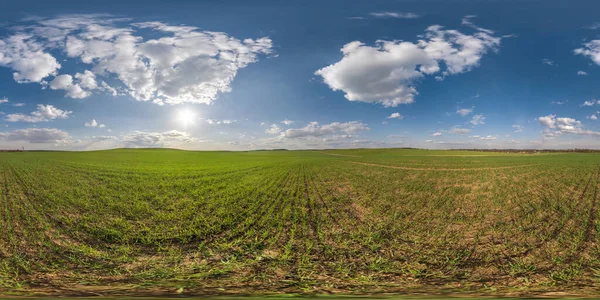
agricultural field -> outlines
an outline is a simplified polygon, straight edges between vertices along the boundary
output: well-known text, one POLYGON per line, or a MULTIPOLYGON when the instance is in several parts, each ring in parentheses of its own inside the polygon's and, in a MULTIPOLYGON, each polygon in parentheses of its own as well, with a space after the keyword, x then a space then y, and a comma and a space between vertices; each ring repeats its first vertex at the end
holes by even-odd
POLYGON ((587 294, 600 287, 600 263, 598 190, 600 186, 600 155, 576 153, 529 154, 394 149, 307 151, 201 152, 162 149, 122 149, 92 152, 44 152, 0 153, 0 294, 113 295, 311 293, 369 294, 388 293, 461 293, 523 295, 563 292, 571 294, 587 294))

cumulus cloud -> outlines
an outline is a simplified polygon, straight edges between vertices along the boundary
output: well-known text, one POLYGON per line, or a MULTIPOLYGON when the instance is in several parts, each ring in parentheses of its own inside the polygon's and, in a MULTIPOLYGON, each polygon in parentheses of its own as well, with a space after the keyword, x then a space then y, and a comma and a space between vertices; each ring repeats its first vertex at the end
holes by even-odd
POLYGON ((272 135, 274 135, 279 134, 282 130, 280 126, 276 124, 272 124, 270 127, 265 130, 265 133, 272 135))
POLYGON ((473 116, 470 122, 471 124, 476 125, 481 125, 486 123, 484 122, 486 118, 483 114, 477 114, 473 116))
POLYGON ((365 124, 357 121, 345 122, 347 123, 334 122, 329 124, 321 125, 317 122, 311 122, 304 127, 295 129, 287 129, 281 133, 281 137, 287 139, 301 139, 321 137, 332 135, 339 138, 349 138, 359 133, 370 130, 370 128, 365 124))
POLYGON ((586 117, 589 119, 593 120, 597 120, 598 118, 596 114, 591 114, 593 115, 586 117))
POLYGON ((56 76, 49 84, 49 87, 54 90, 63 90, 67 91, 66 96, 72 98, 80 99, 88 97, 90 93, 82 89, 80 85, 73 82, 73 76, 66 74, 56 76))
POLYGON ((30 122, 34 123, 41 122, 47 122, 56 119, 67 119, 72 112, 73 111, 68 111, 57 108, 52 105, 48 105, 38 104, 36 110, 32 112, 28 115, 22 114, 8 114, 4 119, 8 122, 30 122))
POLYGON ((107 127, 103 124, 99 124, 95 119, 93 119, 89 122, 85 122, 84 125, 86 127, 93 127, 103 128, 107 127))
POLYGON ((583 76, 587 76, 588 74, 587 72, 583 71, 581 71, 581 70, 577 72, 577 75, 583 76))
POLYGON ((468 115, 472 113, 473 112, 473 108, 461 108, 463 109, 459 109, 455 112, 458 114, 463 117, 468 115))
POLYGON ((600 40, 591 40, 590 42, 584 43, 582 48, 578 48, 573 51, 577 55, 581 55, 585 56, 589 58, 595 63, 599 65, 600 65, 600 40))
POLYGON ((258 56, 271 53, 272 43, 268 37, 241 40, 222 32, 205 31, 193 26, 174 26, 159 22, 130 23, 127 19, 101 15, 67 15, 49 19, 37 18, 18 28, 17 33, 0 41, 0 65, 14 70, 14 79, 19 82, 38 82, 44 84, 46 78, 57 76, 48 81, 51 89, 66 91, 67 97, 84 98, 90 95, 92 91, 102 91, 115 95, 119 89, 140 101, 151 101, 158 104, 199 103, 212 103, 220 93, 228 93, 231 89, 231 84, 239 70, 258 60, 258 56), (57 75, 61 66, 54 57, 57 52, 88 66, 92 69, 73 75, 65 74, 57 75), (97 76, 109 78, 119 82, 122 86, 116 89, 102 81, 98 81, 97 76), (153 30, 152 37, 146 39, 138 33, 142 30, 153 30))
POLYGON ((174 130, 170 131, 162 132, 151 132, 137 131, 124 135, 122 139, 127 147, 154 147, 158 146, 163 147, 178 146, 187 144, 198 141, 187 133, 174 130))
POLYGON ((29 128, 25 129, 21 129, 10 132, 0 132, 0 139, 8 141, 22 141, 31 143, 35 144, 56 143, 65 143, 69 142, 71 138, 68 133, 58 129, 52 128, 29 128))
POLYGON ((8 98, 4 97, 6 98, 0 98, 0 104, 4 103, 8 103, 9 102, 8 98))
POLYGON ((392 113, 389 117, 388 115, 387 119, 397 119, 401 120, 405 117, 400 114, 401 113, 395 112, 396 113, 392 113))
POLYGON ((436 132, 431 135, 432 136, 442 136, 443 135, 442 132, 436 132))
POLYGON ((412 19, 419 18, 419 15, 409 12, 393 12, 381 11, 379 12, 371 12, 370 15, 377 18, 389 18, 408 19, 412 19))
POLYGON ((556 116, 554 115, 549 115, 547 116, 539 117, 538 119, 539 123, 546 127, 550 128, 554 128, 555 126, 556 120, 556 116))
POLYGON ((0 40, 0 66, 9 68, 13 70, 13 76, 14 80, 20 83, 35 82, 40 82, 45 78, 56 74, 58 70, 61 66, 53 56, 45 52, 46 47, 34 34, 21 32, 4 39, 0 40))
POLYGON ((347 100, 352 101, 359 101, 373 103, 379 103, 386 107, 393 107, 414 102, 415 97, 418 93, 415 87, 415 82, 427 75, 433 75, 437 73, 440 80, 450 75, 466 72, 479 65, 481 58, 489 51, 496 50, 502 39, 494 36, 492 31, 475 26, 468 20, 466 25, 477 30, 472 35, 464 34, 456 30, 444 30, 442 26, 436 25, 428 27, 425 34, 415 43, 403 41, 390 41, 380 40, 376 42, 375 46, 369 46, 359 41, 353 41, 343 46, 341 50, 343 57, 340 61, 316 71, 315 74, 322 77, 325 83, 334 91, 343 91, 347 100))
POLYGON ((286 119, 282 121, 281 122, 281 123, 286 125, 290 125, 294 123, 295 122, 287 119, 286 119))
POLYGON ((538 117, 538 122, 545 127, 544 134, 544 140, 552 139, 563 134, 569 134, 584 135, 589 136, 600 137, 600 132, 597 132, 584 129, 582 122, 577 120, 573 118, 563 117, 556 117, 556 115, 550 115, 546 116, 538 117))

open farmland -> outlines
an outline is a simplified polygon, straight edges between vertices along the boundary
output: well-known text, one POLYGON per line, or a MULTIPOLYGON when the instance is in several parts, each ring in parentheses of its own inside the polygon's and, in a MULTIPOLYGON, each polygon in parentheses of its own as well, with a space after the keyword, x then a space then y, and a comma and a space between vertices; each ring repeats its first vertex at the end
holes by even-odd
POLYGON ((428 291, 529 294, 556 291, 584 293, 600 286, 600 248, 598 244, 598 196, 600 185, 600 156, 596 154, 512 154, 473 152, 381 149, 368 150, 215 152, 156 150, 116 150, 92 152, 46 152, 0 153, 0 292, 32 292, 89 295, 179 293, 188 294, 259 293, 267 291, 365 293, 428 291))

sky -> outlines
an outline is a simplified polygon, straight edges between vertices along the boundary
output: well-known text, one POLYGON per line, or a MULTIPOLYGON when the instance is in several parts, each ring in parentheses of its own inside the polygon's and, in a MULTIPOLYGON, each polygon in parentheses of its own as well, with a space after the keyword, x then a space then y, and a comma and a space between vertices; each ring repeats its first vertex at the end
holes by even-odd
POLYGON ((437 149, 462 148, 564 149, 569 148, 600 148, 600 26, 599 1, 399 1, 306 0, 300 1, 145 1, 143 6, 137 1, 20 1, 5 2, 0 13, 0 149, 92 150, 125 147, 168 147, 196 150, 304 149, 410 147, 437 149))

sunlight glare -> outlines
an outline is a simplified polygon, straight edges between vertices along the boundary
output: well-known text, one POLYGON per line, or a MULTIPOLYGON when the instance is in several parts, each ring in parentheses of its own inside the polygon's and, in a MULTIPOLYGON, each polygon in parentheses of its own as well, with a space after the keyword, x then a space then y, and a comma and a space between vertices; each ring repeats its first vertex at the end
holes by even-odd
POLYGON ((193 125, 195 124, 195 119, 196 115, 194 111, 187 109, 183 109, 185 110, 180 110, 177 115, 177 121, 184 126, 193 125))

